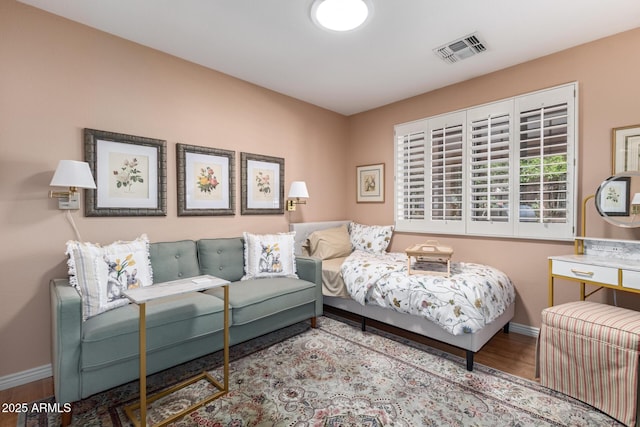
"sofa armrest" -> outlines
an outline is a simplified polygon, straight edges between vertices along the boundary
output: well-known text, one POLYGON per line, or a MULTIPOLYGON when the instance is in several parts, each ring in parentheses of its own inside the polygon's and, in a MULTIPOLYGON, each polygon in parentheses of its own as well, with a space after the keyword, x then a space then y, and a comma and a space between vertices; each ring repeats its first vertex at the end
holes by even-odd
POLYGON ((300 256, 296 256, 296 264, 297 274, 299 278, 316 284, 316 316, 321 316, 323 312, 322 275, 322 262, 319 258, 300 256))
POLYGON ((57 402, 61 404, 73 402, 81 399, 80 380, 80 366, 82 315, 82 302, 78 291, 70 285, 67 279, 51 279, 50 284, 50 294, 52 321, 52 367, 54 382, 54 391, 57 402))

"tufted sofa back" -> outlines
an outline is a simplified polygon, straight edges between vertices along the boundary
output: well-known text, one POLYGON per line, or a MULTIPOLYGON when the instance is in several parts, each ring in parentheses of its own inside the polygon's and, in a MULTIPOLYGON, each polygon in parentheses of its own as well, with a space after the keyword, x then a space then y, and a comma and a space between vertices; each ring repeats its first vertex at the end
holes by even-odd
POLYGON ((153 279, 154 283, 158 283, 201 275, 198 263, 196 242, 189 240, 180 240, 182 241, 169 242, 151 243, 149 248, 151 265, 153 270, 153 279))
POLYGON ((200 274, 206 274, 218 277, 232 282, 240 280, 244 274, 244 243, 242 238, 227 238, 201 239, 197 241, 197 249, 200 268, 200 274))
POLYGON ((207 274, 222 278, 233 282, 241 279, 244 274, 244 253, 243 238, 225 238, 203 239, 197 241, 185 240, 170 242, 150 243, 150 258, 153 272, 154 283, 159 283, 207 274))

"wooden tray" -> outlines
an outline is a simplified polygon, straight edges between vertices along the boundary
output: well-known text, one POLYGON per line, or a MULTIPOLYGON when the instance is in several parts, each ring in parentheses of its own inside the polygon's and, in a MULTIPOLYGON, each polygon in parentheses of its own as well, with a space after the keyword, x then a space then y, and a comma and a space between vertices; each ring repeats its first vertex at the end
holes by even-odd
POLYGON ((429 241, 409 247, 405 251, 408 258, 408 274, 429 274, 442 275, 446 277, 450 277, 450 262, 453 251, 451 247, 439 244, 439 242, 435 240, 429 240, 429 241), (412 268, 411 259, 412 257, 416 259, 416 263, 427 263, 446 264, 446 272, 431 270, 417 270, 412 268))

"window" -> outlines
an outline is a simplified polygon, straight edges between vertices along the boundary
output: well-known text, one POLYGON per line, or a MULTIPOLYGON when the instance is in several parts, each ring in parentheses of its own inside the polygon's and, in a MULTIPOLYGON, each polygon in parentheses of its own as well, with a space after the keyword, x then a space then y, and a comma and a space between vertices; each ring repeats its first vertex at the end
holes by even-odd
POLYGON ((395 223, 397 231, 551 239, 572 239, 575 235, 576 210, 575 155, 577 147, 576 83, 565 85, 468 109, 395 126, 395 223))

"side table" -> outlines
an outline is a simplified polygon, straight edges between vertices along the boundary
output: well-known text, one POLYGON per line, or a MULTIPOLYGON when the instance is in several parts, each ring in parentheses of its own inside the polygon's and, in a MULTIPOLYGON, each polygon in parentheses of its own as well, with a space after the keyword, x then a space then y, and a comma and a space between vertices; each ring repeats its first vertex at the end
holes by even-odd
POLYGON ((156 284, 150 286, 126 290, 123 294, 132 302, 139 306, 139 344, 140 376, 140 399, 139 403, 125 407, 125 412, 136 427, 140 426, 146 427, 147 409, 147 404, 203 379, 212 383, 219 391, 203 400, 198 402, 181 412, 166 419, 156 426, 163 426, 180 418, 188 413, 209 402, 220 397, 228 392, 229 368, 229 315, 228 311, 229 305, 229 286, 230 282, 210 275, 205 275, 156 284), (156 395, 147 398, 146 378, 146 303, 153 300, 177 295, 190 292, 196 292, 217 287, 224 287, 224 350, 223 385, 206 372, 196 376, 156 395), (140 420, 136 419, 134 411, 140 408, 140 420))

